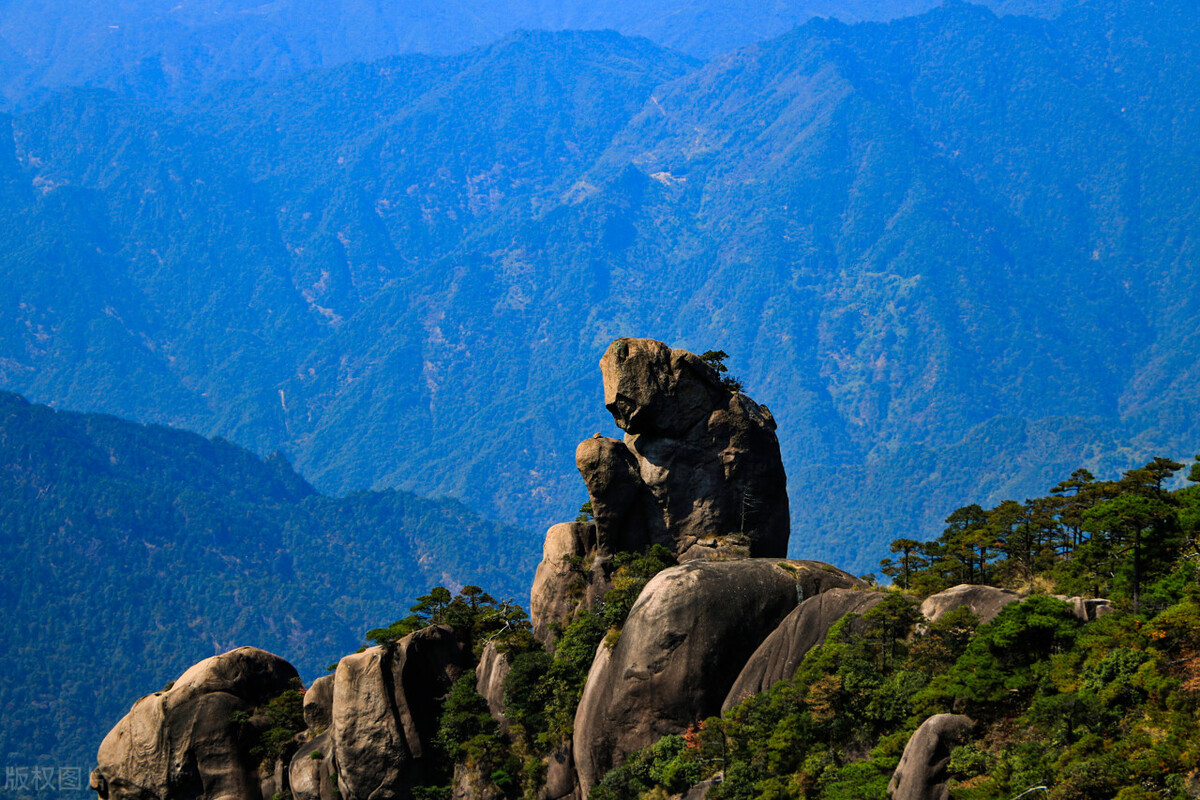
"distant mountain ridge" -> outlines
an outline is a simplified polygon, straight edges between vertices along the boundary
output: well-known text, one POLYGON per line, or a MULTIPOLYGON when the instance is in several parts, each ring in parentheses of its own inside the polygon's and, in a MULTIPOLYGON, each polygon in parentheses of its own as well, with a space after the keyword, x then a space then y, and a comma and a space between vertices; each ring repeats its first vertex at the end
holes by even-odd
POLYGON ((885 25, 819 21, 704 64, 613 33, 526 33, 456 57, 407 56, 269 83, 232 85, 183 112, 165 112, 105 93, 79 90, 12 119, 13 143, 0 145, 1 269, 12 314, 0 319, 3 385, 70 407, 118 412, 225 436, 264 453, 283 447, 303 474, 327 491, 389 486, 462 498, 485 514, 529 526, 517 547, 534 552, 539 528, 578 506, 569 445, 609 425, 595 408, 594 355, 616 335, 654 336, 695 350, 726 349, 733 369, 774 412, 791 483, 794 537, 808 554, 869 571, 890 539, 936 532, 954 502, 1030 496, 1081 463, 1098 472, 1148 456, 1194 450, 1195 241, 1197 21, 1184 3, 1095 1, 1048 20, 1005 16, 959 2, 885 25))
MULTIPOLYGON (((658 0, 648 3, 618 3, 583 0, 549 3, 538 0, 488 0, 472 3, 398 2, 394 0, 288 0, 266 4, 237 0, 193 0, 166 8, 147 0, 124 3, 7 0, 0 28, 0 97, 12 107, 27 107, 50 91, 79 86, 106 88, 140 97, 184 101, 227 80, 273 80, 317 68, 412 53, 447 55, 490 43, 518 30, 612 29, 699 57, 709 57, 779 34, 814 17, 834 17, 848 22, 895 19, 936 8, 939 0, 789 0, 773 3, 658 0)), ((987 0, 997 12, 1054 15, 1072 0, 987 0)))
POLYGON ((306 680, 323 673, 332 660, 361 643, 364 630, 406 613, 414 599, 434 584, 459 585, 484 576, 522 603, 533 568, 508 558, 503 543, 516 532, 478 518, 457 502, 424 500, 404 492, 363 492, 336 499, 318 494, 278 456, 263 461, 231 443, 158 426, 143 426, 107 416, 58 412, 0 392, 0 535, 5 553, 0 607, 9 625, 0 647, 0 705, 6 724, 0 732, 0 755, 8 765, 91 765, 99 737, 147 686, 159 686, 192 661, 250 642, 268 641, 294 654, 306 680))

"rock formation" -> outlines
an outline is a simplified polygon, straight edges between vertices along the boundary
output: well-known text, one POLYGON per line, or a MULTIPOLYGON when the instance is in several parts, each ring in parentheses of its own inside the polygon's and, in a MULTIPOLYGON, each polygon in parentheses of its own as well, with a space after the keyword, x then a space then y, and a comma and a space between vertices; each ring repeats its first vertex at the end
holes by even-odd
POLYGON ((939 714, 926 719, 910 738, 888 786, 888 791, 893 800, 949 800, 950 795, 945 783, 947 778, 946 769, 955 746, 962 741, 974 724, 970 718, 953 714, 939 714))
POLYGON ((785 557, 789 534, 788 498, 774 421, 769 411, 743 394, 725 389, 715 371, 697 356, 649 339, 619 339, 609 347, 600 362, 607 408, 626 435, 624 442, 596 437, 579 446, 576 461, 588 489, 596 522, 598 543, 601 551, 636 550, 654 542, 665 545, 681 556, 700 541, 736 536, 746 539, 751 556, 785 557))
MULTIPOLYGON (((1005 606, 1021 600, 1020 596, 1010 590, 983 585, 961 584, 926 598, 919 609, 929 622, 934 622, 953 609, 965 606, 979 619, 980 625, 989 622, 995 618, 1005 606)), ((1064 595, 1053 596, 1070 605, 1071 613, 1082 622, 1091 622, 1113 611, 1111 601, 1103 598, 1068 597, 1064 595)))
POLYGON ((486 700, 491 715, 503 724, 505 723, 504 710, 504 682, 510 671, 511 665, 508 655, 499 651, 494 642, 489 642, 484 648, 476 669, 476 691, 486 700))
MULTIPOLYGON (((556 634, 583 609, 601 610, 608 591, 625 573, 614 572, 615 555, 660 546, 679 564, 661 571, 645 585, 625 619, 596 649, 570 734, 547 759, 540 800, 579 800, 611 768, 631 753, 718 711, 731 697, 760 690, 786 675, 842 615, 865 610, 879 599, 854 577, 825 563, 787 559, 788 509, 785 478, 770 412, 725 384, 701 358, 651 340, 619 339, 601 359, 606 404, 625 440, 594 437, 578 445, 576 461, 590 498, 592 519, 550 527, 532 591, 530 611, 534 635, 552 650, 556 634)), ((185 674, 172 690, 141 700, 105 741, 93 782, 102 797, 144 800, 191 796, 200 800, 259 800, 289 791, 296 800, 391 800, 407 796, 423 775, 444 696, 473 659, 451 627, 431 624, 391 645, 369 648, 341 659, 334 675, 316 679, 302 701, 304 731, 285 730, 283 753, 266 764, 248 753, 230 719, 236 711, 261 726, 256 708, 297 682, 295 670, 274 656, 247 647, 202 663, 185 674)), ((483 646, 474 681, 492 716, 506 726, 504 687, 510 656, 493 643, 483 646)), ((453 797, 498 798, 491 767, 469 762, 455 766, 453 797)))
POLYGON ((1070 605, 1072 614, 1081 621, 1086 622, 1093 621, 1114 611, 1110 600, 1102 598, 1086 598, 1078 596, 1070 597, 1056 595, 1055 597, 1062 600, 1070 605))
POLYGON ((578 792, 576 769, 573 758, 573 749, 572 742, 568 741, 551 754, 547 768, 546 779, 544 786, 538 796, 538 800, 577 800, 580 796, 578 792))
POLYGON ((574 757, 583 794, 610 769, 630 753, 654 742, 663 735, 682 732, 689 724, 717 712, 749 655, 802 599, 833 588, 861 585, 852 575, 819 563, 770 559, 744 559, 730 561, 699 561, 664 570, 646 585, 635 604, 614 647, 601 646, 592 665, 575 720, 574 757))
POLYGON ((554 624, 565 625, 579 609, 597 609, 609 586, 610 558, 615 552, 643 550, 654 543, 664 546, 682 560, 736 557, 785 557, 788 545, 789 523, 786 483, 773 418, 768 410, 741 393, 725 388, 715 370, 694 354, 649 339, 618 339, 610 345, 600 362, 607 408, 625 435, 624 441, 597 435, 579 444, 575 461, 588 491, 593 521, 552 526, 548 533, 532 591, 530 611, 537 637, 552 648, 554 624))
POLYGON ((981 624, 988 622, 995 618, 1006 605, 1020 600, 1019 596, 1013 591, 983 585, 961 584, 925 598, 920 607, 921 614, 930 622, 935 622, 951 610, 965 606, 978 618, 981 624))
POLYGON ((431 626, 406 636, 392 647, 377 646, 343 658, 338 665, 334 682, 331 735, 339 779, 338 787, 344 800, 388 800, 402 795, 436 731, 440 700, 466 665, 462 648, 449 627, 431 626))
POLYGON ((98 763, 90 782, 100 797, 112 800, 141 800, 192 797, 258 800, 262 795, 258 761, 250 756, 245 743, 251 739, 240 727, 245 723, 258 731, 266 726, 266 720, 253 716, 254 710, 285 691, 299 687, 298 673, 286 661, 257 648, 243 647, 195 664, 164 691, 141 698, 105 738, 98 751, 98 763), (235 715, 239 712, 249 719, 244 723, 235 715))
POLYGON ((341 800, 334 775, 336 771, 329 734, 325 732, 318 735, 299 747, 291 760, 288 771, 290 789, 294 800, 341 800))
POLYGON ((333 675, 324 675, 314 680, 304 695, 303 712, 305 723, 311 731, 322 732, 330 726, 332 718, 333 694, 335 679, 333 675))
POLYGON ((779 624, 753 653, 739 674, 722 705, 722 711, 726 711, 749 697, 766 690, 779 681, 791 679, 809 650, 823 643, 831 627, 848 614, 863 614, 879 603, 884 597, 883 593, 849 589, 835 588, 804 600, 779 624))
POLYGON ((595 527, 592 523, 577 523, 556 524, 548 530, 543 549, 543 559, 538 565, 531 591, 530 616, 535 636, 549 647, 553 647, 553 626, 565 626, 579 608, 592 609, 598 606, 609 586, 608 573, 611 556, 596 553, 595 527))

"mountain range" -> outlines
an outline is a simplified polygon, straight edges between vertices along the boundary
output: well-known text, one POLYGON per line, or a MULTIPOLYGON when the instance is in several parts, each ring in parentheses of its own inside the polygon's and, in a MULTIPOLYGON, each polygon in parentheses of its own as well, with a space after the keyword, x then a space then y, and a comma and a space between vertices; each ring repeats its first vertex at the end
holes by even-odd
POLYGON ((934 534, 957 500, 1031 496, 1079 465, 1101 473, 1156 453, 1189 454, 1194 445, 1195 297, 1197 22, 1185 3, 1092 1, 1045 20, 958 3, 885 24, 814 20, 780 37, 702 61, 612 32, 517 33, 495 44, 452 56, 405 55, 269 81, 235 81, 173 108, 98 89, 71 90, 10 118, 0 145, 0 261, 6 313, 0 321, 0 384, 38 401, 223 435, 264 455, 280 448, 322 492, 391 487, 453 498, 528 532, 512 545, 525 558, 536 551, 540 529, 580 504, 571 456, 575 442, 611 425, 597 411, 599 353, 617 335, 651 336, 695 350, 726 349, 731 368, 776 415, 793 498, 793 552, 869 571, 894 537, 934 534))
MULTIPOLYGON (((78 86, 107 88, 149 99, 177 102, 228 80, 272 80, 318 68, 412 53, 447 55, 490 43, 519 30, 612 29, 629 36, 644 36, 661 45, 700 57, 709 57, 779 34, 816 16, 852 22, 891 19, 925 12, 938 5, 937 0, 782 0, 772 3, 660 0, 641 3, 571 0, 549 3, 538 0, 485 0, 473 3, 400 2, 396 0, 276 0, 267 4, 245 0, 187 0, 169 7, 145 0, 119 3, 7 0, 0 5, 0 107, 26 107, 53 91, 78 86)), ((997 12, 1052 16, 1073 0, 985 0, 997 12)))

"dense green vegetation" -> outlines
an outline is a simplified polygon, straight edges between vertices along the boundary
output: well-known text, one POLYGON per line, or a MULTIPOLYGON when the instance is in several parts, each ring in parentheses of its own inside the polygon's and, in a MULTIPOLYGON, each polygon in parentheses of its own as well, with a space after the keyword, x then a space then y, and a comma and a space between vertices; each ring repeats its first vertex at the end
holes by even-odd
MULTIPOLYGON (((895 540, 890 548, 898 557, 883 560, 881 570, 901 587, 925 596, 960 583, 983 583, 1025 590, 1053 585, 1063 594, 1114 597, 1136 609, 1145 604, 1161 608, 1164 590, 1158 582, 1185 550, 1195 556, 1200 525, 1200 485, 1170 491, 1170 481, 1185 465, 1165 458, 1156 458, 1141 468, 1130 470, 1117 480, 1100 481, 1083 468, 1052 488, 1050 495, 1019 503, 1009 499, 987 510, 975 504, 955 510, 946 520, 948 526, 937 540, 923 542, 907 539, 895 540)), ((1200 460, 1188 472, 1189 482, 1200 483, 1200 460)))
POLYGON ((338 499, 319 495, 278 456, 264 461, 227 442, 161 427, 138 425, 110 417, 59 412, 0 393, 0 540, 7 555, 0 569, 0 607, 9 623, 0 646, 0 717, 0 758, 10 765, 79 766, 86 776, 102 738, 138 697, 162 687, 200 659, 249 643, 288 658, 308 681, 358 642, 357 632, 395 606, 411 604, 422 586, 437 581, 468 583, 471 576, 483 575, 506 599, 525 596, 533 565, 506 560, 500 543, 514 532, 481 520, 457 503, 424 500, 403 492, 362 492, 338 499))
MULTIPOLYGON (((1200 486, 1170 489, 1169 479, 1185 465, 1159 458, 1112 481, 1098 481, 1081 469, 1044 497, 1022 503, 1005 502, 988 511, 970 505, 951 514, 944 534, 932 543, 898 540, 884 568, 898 583, 880 606, 837 622, 826 643, 810 652, 794 676, 718 718, 710 718, 631 757, 591 794, 597 800, 659 799, 719 772, 725 778, 708 796, 721 799, 800 798, 887 800, 886 787, 911 732, 932 713, 968 714, 976 723, 967 742, 954 751, 949 765, 951 798, 1007 800, 1040 785, 1051 800, 1140 800, 1194 797, 1200 761, 1200 553, 1200 486), (965 607, 930 624, 922 624, 917 605, 922 596, 963 581, 1007 584, 1034 593, 982 626, 965 607), (1115 601, 1116 611, 1091 622, 1081 621, 1054 593, 1104 594, 1115 601)), ((1200 469, 1193 465, 1188 478, 1200 479, 1200 469)))

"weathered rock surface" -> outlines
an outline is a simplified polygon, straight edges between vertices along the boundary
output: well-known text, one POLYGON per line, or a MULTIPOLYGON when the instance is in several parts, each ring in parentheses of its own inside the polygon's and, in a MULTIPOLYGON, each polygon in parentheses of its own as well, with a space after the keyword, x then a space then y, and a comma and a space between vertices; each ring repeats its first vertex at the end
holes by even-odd
POLYGON ((695 355, 650 339, 617 339, 600 359, 607 407, 626 434, 624 441, 597 435, 578 444, 575 462, 588 490, 593 522, 556 525, 549 530, 531 594, 530 613, 536 637, 552 649, 554 624, 565 626, 580 609, 597 609, 610 586, 611 556, 619 552, 639 552, 654 544, 665 546, 682 561, 786 556, 789 534, 788 499, 774 420, 769 411, 741 393, 728 390, 711 367, 695 355))
POLYGON ((623 441, 597 435, 583 441, 576 448, 576 466, 584 480, 593 509, 593 516, 598 534, 600 549, 608 553, 641 549, 654 540, 674 550, 674 542, 667 536, 665 527, 658 518, 660 514, 653 495, 640 477, 637 459, 623 441))
POLYGON ((538 800, 576 800, 581 796, 579 791, 573 757, 573 743, 569 741, 551 754, 548 765, 545 783, 538 795, 538 800))
POLYGON ((695 355, 650 339, 619 339, 611 344, 600 362, 607 407, 619 427, 626 432, 625 442, 598 437, 584 442, 577 451, 577 464, 588 488, 597 527, 598 548, 603 552, 641 549, 652 543, 662 543, 681 555, 702 538, 738 536, 747 539, 752 556, 783 557, 787 550, 789 527, 786 483, 773 418, 768 410, 742 394, 723 387, 715 371, 695 355))
POLYGON ((339 778, 339 790, 345 800, 388 800, 402 795, 405 785, 415 777, 415 769, 436 730, 439 700, 462 671, 465 661, 461 646, 448 626, 430 626, 403 638, 392 647, 375 647, 340 660, 335 676, 331 731, 339 778))
POLYGON ((610 586, 608 579, 610 558, 596 553, 596 527, 590 523, 573 522, 554 525, 547 532, 543 550, 543 558, 537 568, 531 590, 530 617, 534 634, 548 649, 553 649, 553 629, 555 625, 565 626, 579 609, 593 609, 597 607, 610 586))
POLYGON ((722 711, 726 711, 750 697, 769 688, 777 682, 791 678, 809 651, 824 642, 831 627, 849 613, 863 614, 879 603, 886 596, 878 592, 836 588, 806 599, 790 613, 770 634, 754 652, 741 671, 722 706, 722 711))
POLYGON ((940 714, 928 718, 911 736, 887 789, 893 800, 949 800, 949 792, 945 784, 947 777, 946 770, 952 751, 965 737, 974 724, 970 718, 953 714, 940 714))
POLYGON ((292 758, 289 769, 289 782, 293 800, 338 800, 336 784, 332 776, 335 764, 332 742, 329 733, 322 733, 301 746, 292 758))
POLYGON ((259 770, 260 782, 260 795, 264 800, 278 796, 289 790, 288 774, 290 763, 290 759, 277 758, 272 765, 262 764, 259 770))
POLYGON ((1006 605, 1019 601, 1019 596, 1013 591, 982 585, 961 584, 930 596, 921 605, 920 610, 929 622, 935 622, 951 610, 965 606, 978 618, 981 624, 988 622, 995 618, 1006 605))
POLYGON ((1084 622, 1091 622, 1114 611, 1110 600, 1103 598, 1086 598, 1078 596, 1070 597, 1056 595, 1056 597, 1070 604, 1072 614, 1078 619, 1084 622))
POLYGON ((692 722, 718 712, 730 688, 749 656, 777 625, 804 598, 833 588, 858 586, 862 583, 847 573, 821 563, 772 559, 744 559, 735 561, 695 561, 662 571, 646 585, 631 611, 615 648, 599 647, 575 719, 574 757, 583 794, 628 754, 668 734, 681 732, 692 722))
POLYGON ((504 707, 504 683, 511 669, 511 663, 507 654, 499 652, 494 642, 489 642, 484 648, 476 669, 476 691, 486 700, 491 716, 505 724, 504 707))
POLYGON ((142 800, 186 797, 207 800, 259 800, 261 792, 257 761, 247 753, 233 712, 248 712, 300 683, 295 669, 283 659, 256 648, 243 647, 202 661, 189 669, 167 690, 141 698, 103 740, 98 753, 98 765, 90 780, 100 797, 115 800, 142 800))
POLYGON ((325 675, 315 679, 305 693, 303 703, 303 714, 306 726, 312 731, 319 732, 326 730, 331 725, 334 683, 335 679, 333 675, 325 675))

